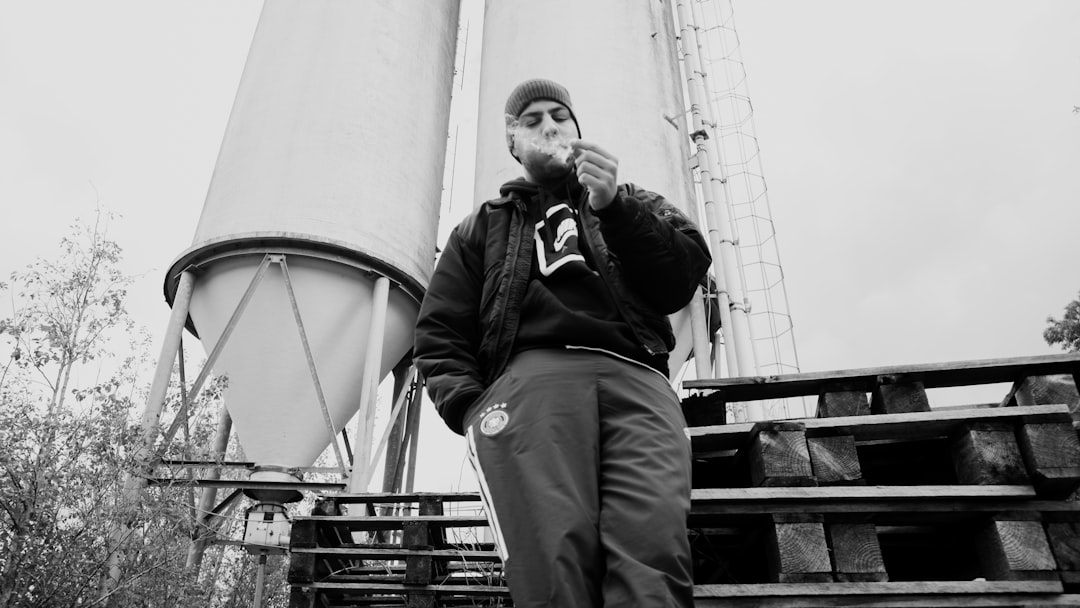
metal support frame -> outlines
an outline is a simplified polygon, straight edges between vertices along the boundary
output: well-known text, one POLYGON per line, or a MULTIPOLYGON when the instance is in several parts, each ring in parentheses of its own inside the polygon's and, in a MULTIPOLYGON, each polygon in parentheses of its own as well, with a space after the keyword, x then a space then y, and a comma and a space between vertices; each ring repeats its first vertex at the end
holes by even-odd
MULTIPOLYGON (((220 481, 220 469, 215 467, 206 478, 181 480, 155 479, 149 474, 157 459, 155 447, 161 427, 160 421, 171 379, 173 365, 178 355, 182 356, 182 335, 188 314, 195 281, 195 272, 190 268, 181 273, 173 300, 172 311, 141 423, 142 432, 135 456, 138 469, 125 478, 125 502, 131 509, 141 501, 141 493, 149 484, 178 483, 186 480, 188 487, 203 487, 196 515, 197 527, 211 529, 213 517, 241 495, 238 489, 212 510, 218 488, 246 487, 245 482, 220 481)), ((271 263, 280 265, 311 376, 338 462, 336 470, 345 479, 349 473, 337 442, 337 432, 331 419, 292 285, 285 254, 266 253, 191 388, 181 386, 181 409, 166 431, 161 434, 161 445, 167 445, 182 428, 185 432, 196 400, 271 263)), ((390 280, 380 275, 373 286, 374 298, 361 405, 360 441, 364 447, 355 454, 366 456, 361 471, 368 483, 375 463, 366 459, 370 455, 374 405, 378 388, 378 374, 388 306, 390 280)), ((100 596, 106 603, 119 584, 121 572, 120 561, 123 546, 133 531, 129 518, 111 533, 107 576, 101 583, 100 596)), ((399 425, 406 428, 403 444, 416 436, 414 402, 405 407, 407 390, 401 390, 390 425, 407 409, 407 414, 399 425)), ((213 453, 224 456, 231 430, 231 419, 224 407, 219 418, 213 453)), ((203 535, 200 530, 190 547, 186 566, 189 570, 198 568, 211 535, 203 535)), ((300 484, 275 484, 296 489, 331 491, 343 489, 342 484, 300 484)), ((415 454, 409 454, 409 484, 415 467, 415 454)), ((380 443, 376 458, 381 454, 390 436, 389 430, 380 443)), ((358 477, 354 472, 352 479, 357 484, 358 477)))
MULTIPOLYGON (((201 494, 195 515, 195 529, 193 535, 193 540, 189 547, 185 570, 189 572, 196 572, 200 569, 202 560, 208 540, 212 536, 210 527, 210 523, 214 515, 213 505, 217 497, 217 489, 213 487, 206 487, 201 494)), ((218 422, 211 454, 219 461, 225 458, 232 423, 231 418, 224 405, 219 411, 218 422)), ((220 468, 215 467, 208 473, 208 477, 215 480, 220 479, 220 468)))
POLYGON ((387 312, 389 301, 389 278, 379 277, 374 283, 372 289, 372 307, 368 337, 368 342, 362 379, 362 390, 357 423, 357 446, 354 452, 352 473, 349 480, 349 492, 358 493, 365 491, 370 480, 370 466, 371 442, 374 432, 374 413, 377 396, 382 358, 381 347, 384 340, 387 312))
POLYGON ((347 475, 346 466, 336 439, 337 432, 327 406, 325 397, 307 337, 302 318, 300 313, 287 264, 284 255, 275 255, 272 260, 280 265, 282 273, 299 334, 322 414, 331 438, 331 443, 343 478, 347 475))
MULTIPOLYGON (((142 491, 146 485, 145 473, 152 461, 153 449, 160 425, 160 421, 174 362, 180 349, 181 336, 187 317, 194 284, 194 275, 186 270, 180 276, 162 350, 159 356, 146 406, 141 419, 141 435, 133 459, 139 468, 126 474, 123 493, 125 508, 134 510, 140 501, 142 491)), ((121 557, 123 548, 133 531, 134 513, 130 513, 110 532, 107 574, 101 583, 99 599, 107 606, 110 598, 119 585, 121 576, 121 557)))

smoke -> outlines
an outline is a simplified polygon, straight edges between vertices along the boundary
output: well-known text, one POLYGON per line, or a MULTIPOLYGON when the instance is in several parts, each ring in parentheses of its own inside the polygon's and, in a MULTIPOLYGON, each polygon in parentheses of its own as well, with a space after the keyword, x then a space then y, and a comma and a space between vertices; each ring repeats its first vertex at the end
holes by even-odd
POLYGON ((570 164, 573 152, 571 145, 574 140, 570 138, 555 137, 549 138, 520 127, 513 129, 514 140, 523 144, 526 148, 530 148, 550 157, 565 165, 570 164))

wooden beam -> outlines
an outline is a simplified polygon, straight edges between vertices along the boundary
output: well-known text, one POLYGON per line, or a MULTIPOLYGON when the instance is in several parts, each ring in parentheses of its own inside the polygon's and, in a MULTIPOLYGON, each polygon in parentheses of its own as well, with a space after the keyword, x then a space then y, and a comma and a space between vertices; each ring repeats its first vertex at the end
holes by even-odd
POLYGON ((902 374, 921 380, 927 388, 931 388, 1012 382, 1031 376, 1062 374, 1075 374, 1080 365, 1080 354, 1053 355, 882 367, 782 375, 693 380, 683 382, 683 388, 695 390, 720 390, 727 401, 741 401, 783 398, 818 394, 828 384, 840 382, 864 385, 868 392, 875 386, 878 377, 902 374))
POLYGON ((968 422, 951 439, 953 462, 958 482, 962 484, 1023 484, 1031 482, 1016 437, 1013 425, 1003 422, 968 422))
MULTIPOLYGON (((858 442, 903 438, 907 439, 941 437, 946 437, 969 422, 986 422, 999 421, 1021 423, 1071 423, 1071 416, 1066 405, 1040 405, 1010 408, 985 408, 973 410, 954 410, 899 414, 888 414, 831 418, 811 418, 798 420, 805 426, 807 438, 834 435, 850 435, 858 442)), ((746 435, 753 430, 753 423, 689 428, 694 453, 739 449, 744 444, 746 435)))
POLYGON ((1049 498, 1065 498, 1074 492, 1080 484, 1080 442, 1071 422, 1058 422, 1056 423, 1030 423, 1021 425, 1017 432, 1020 447, 1036 490, 1040 495, 1049 498))
POLYGON ((854 484, 863 485, 862 471, 854 439, 851 435, 812 437, 806 439, 814 476, 819 485, 843 485, 854 484))
POLYGON ((831 522, 826 524, 827 542, 833 558, 833 573, 836 582, 880 582, 888 580, 875 525, 871 523, 843 522, 831 522))

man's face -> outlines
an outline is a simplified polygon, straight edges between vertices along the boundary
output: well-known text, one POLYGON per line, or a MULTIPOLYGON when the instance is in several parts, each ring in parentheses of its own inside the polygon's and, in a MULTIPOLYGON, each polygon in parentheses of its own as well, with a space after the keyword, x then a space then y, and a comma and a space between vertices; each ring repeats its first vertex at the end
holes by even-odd
POLYGON ((521 114, 509 127, 513 132, 514 142, 513 153, 521 161, 529 180, 542 182, 563 177, 573 167, 569 155, 569 142, 577 138, 577 127, 569 110, 561 104, 555 101, 542 99, 530 103, 521 114))

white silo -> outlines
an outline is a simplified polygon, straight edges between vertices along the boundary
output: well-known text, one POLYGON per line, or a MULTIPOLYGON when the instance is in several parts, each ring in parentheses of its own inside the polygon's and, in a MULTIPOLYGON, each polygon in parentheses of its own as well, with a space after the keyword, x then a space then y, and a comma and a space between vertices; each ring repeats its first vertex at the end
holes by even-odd
MULTIPOLYGON (((164 286, 171 305, 184 277, 194 277, 187 324, 211 353, 227 329, 231 330, 212 368, 229 379, 224 398, 246 457, 257 464, 252 480, 296 481, 296 469, 310 466, 357 410, 369 389, 405 356, 411 345, 414 320, 433 265, 449 113, 458 13, 458 0, 267 0, 260 18, 193 243, 171 266, 164 286)), ((370 448, 369 436, 354 438, 359 460, 370 448)), ((285 494, 260 496, 281 501, 285 494)))
MULTIPOLYGON (((554 79, 569 90, 583 138, 596 143, 619 158, 619 182, 629 181, 660 194, 695 219, 697 206, 687 158, 689 140, 683 119, 684 107, 671 6, 664 2, 626 2, 622 0, 486 0, 479 98, 476 177, 476 204, 497 196, 499 185, 522 174, 521 168, 506 150, 504 108, 509 93, 520 82, 534 77, 554 79)), ((691 346, 689 313, 685 311, 671 317, 679 341, 668 363, 674 374, 689 355, 691 346)))

